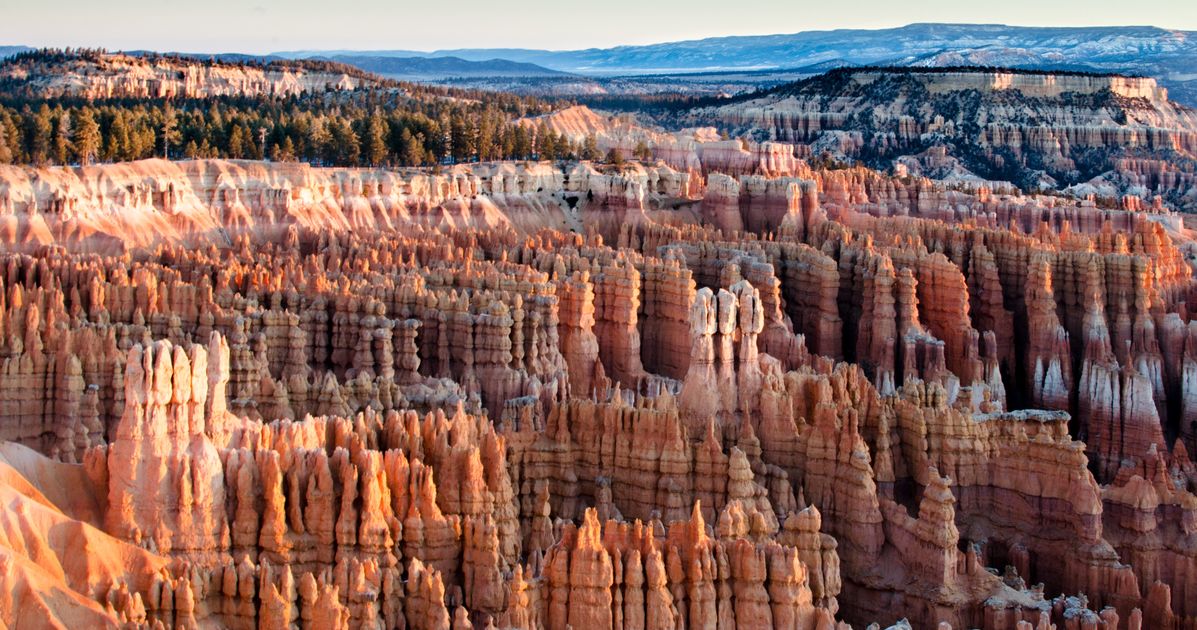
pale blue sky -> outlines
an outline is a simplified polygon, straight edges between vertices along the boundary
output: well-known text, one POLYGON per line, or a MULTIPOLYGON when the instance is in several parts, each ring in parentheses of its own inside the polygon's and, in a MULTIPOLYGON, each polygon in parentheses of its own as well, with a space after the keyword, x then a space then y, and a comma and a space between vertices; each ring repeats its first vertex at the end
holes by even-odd
POLYGON ((1147 25, 1197 31, 1197 0, 934 0, 914 3, 891 0, 665 0, 293 0, 289 2, 247 0, 0 0, 0 44, 43 46, 101 46, 113 49, 148 49, 193 52, 265 52, 296 49, 397 49, 428 50, 449 48, 512 47, 566 49, 663 42, 715 36, 780 33, 839 28, 884 28, 915 22, 958 22, 1050 26, 1147 25))

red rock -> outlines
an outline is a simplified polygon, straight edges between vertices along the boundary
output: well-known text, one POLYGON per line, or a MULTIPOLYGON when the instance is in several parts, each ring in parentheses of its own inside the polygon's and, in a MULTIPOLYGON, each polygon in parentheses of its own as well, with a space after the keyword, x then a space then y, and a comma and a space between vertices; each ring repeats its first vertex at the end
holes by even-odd
POLYGON ((11 494, 6 577, 20 601, 66 624, 97 625, 113 620, 178 627, 745 627, 829 628, 909 619, 916 627, 1181 627, 1193 619, 1195 502, 1193 336, 1187 323, 1192 274, 1183 256, 1192 244, 1163 208, 1108 208, 987 186, 968 191, 856 168, 826 171, 791 162, 795 148, 673 138, 653 146, 670 166, 576 167, 568 175, 549 164, 458 166, 438 175, 204 161, 40 170, 0 167, 0 196, 18 219, 10 253, 0 260, 0 436, 27 445, 0 447, 0 491, 11 494), (37 534, 53 526, 79 533, 87 545, 37 534), (564 210, 557 195, 578 195, 580 212, 564 210))

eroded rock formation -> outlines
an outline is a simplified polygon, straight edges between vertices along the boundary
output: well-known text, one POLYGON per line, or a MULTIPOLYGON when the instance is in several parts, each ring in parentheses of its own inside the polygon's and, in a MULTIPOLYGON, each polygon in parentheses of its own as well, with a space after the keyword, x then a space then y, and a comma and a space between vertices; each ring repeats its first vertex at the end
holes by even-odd
POLYGON ((1197 207, 1197 189, 1192 167, 1197 151, 1197 119, 1192 109, 1173 103, 1153 78, 1095 74, 973 68, 843 68, 756 94, 744 95, 728 103, 689 111, 682 117, 685 124, 714 125, 752 136, 762 147, 780 142, 798 143, 809 156, 861 161, 877 168, 977 185, 989 180, 1011 181, 1026 188, 1066 188, 1078 195, 1096 195, 1113 204, 1150 204, 1156 195, 1187 209, 1197 207))
POLYGON ((1194 241, 1177 216, 1161 207, 1098 208, 1092 202, 962 187, 865 170, 812 168, 785 144, 763 148, 785 159, 739 162, 705 144, 692 167, 499 164, 454 167, 441 174, 208 161, 52 169, 0 168, 0 207, 8 250, 0 261, 0 437, 0 492, 4 496, 0 580, 14 605, 0 610, 7 626, 303 628, 863 628, 874 622, 936 628, 1183 628, 1197 623, 1197 469, 1188 455, 1197 447, 1197 328, 1190 320, 1194 241))

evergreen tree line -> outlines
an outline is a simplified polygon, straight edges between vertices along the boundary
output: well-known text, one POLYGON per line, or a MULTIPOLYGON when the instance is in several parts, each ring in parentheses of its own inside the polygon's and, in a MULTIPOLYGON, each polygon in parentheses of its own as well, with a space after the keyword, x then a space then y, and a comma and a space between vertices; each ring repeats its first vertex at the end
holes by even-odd
POLYGON ((576 144, 544 127, 515 123, 519 117, 549 111, 550 106, 541 101, 509 95, 485 95, 480 99, 434 97, 423 93, 417 97, 392 90, 257 99, 234 97, 182 101, 125 99, 91 103, 74 99, 0 99, 0 163, 78 165, 162 157, 173 159, 210 158, 304 161, 323 166, 412 166, 506 159, 600 159, 593 138, 576 144))

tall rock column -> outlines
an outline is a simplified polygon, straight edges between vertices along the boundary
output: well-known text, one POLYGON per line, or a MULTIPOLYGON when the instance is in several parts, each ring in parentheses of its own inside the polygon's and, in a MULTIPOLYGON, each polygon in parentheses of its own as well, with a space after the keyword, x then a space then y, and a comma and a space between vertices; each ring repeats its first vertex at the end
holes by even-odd
POLYGON ((739 361, 737 373, 737 391, 739 398, 739 410, 747 415, 753 414, 759 407, 759 394, 762 387, 763 376, 761 372, 758 338, 765 327, 764 311, 758 291, 746 281, 740 281, 730 288, 738 303, 739 345, 738 353, 739 361))
POLYGON ((718 331, 718 305, 714 293, 708 288, 704 287, 697 292, 690 313, 691 347, 691 359, 678 403, 685 424, 692 435, 697 435, 717 413, 721 407, 718 375, 716 368, 715 336, 718 331))
MULTIPOLYGON (((219 453, 206 433, 205 410, 210 390, 222 389, 228 378, 226 355, 222 357, 215 371, 209 369, 207 348, 192 346, 189 352, 164 340, 148 346, 135 346, 129 351, 124 380, 126 404, 107 458, 109 489, 106 529, 117 536, 137 543, 150 538, 159 551, 182 550, 198 553, 211 552, 224 546, 222 531, 226 524, 224 473, 219 453)), ((223 353, 223 343, 216 332, 211 345, 223 353)))
POLYGON ((635 387, 646 374, 640 358, 641 344, 638 322, 641 280, 640 273, 621 251, 610 266, 604 267, 601 273, 594 276, 596 313, 596 333, 598 337, 600 357, 608 376, 628 386, 635 387))
POLYGON ((561 325, 560 329, 561 351, 568 367, 571 391, 574 396, 587 397, 595 388, 595 374, 601 371, 598 340, 594 333, 595 318, 594 290, 587 271, 580 271, 561 284, 561 296, 560 309, 561 325))
POLYGON ((569 599, 568 624, 575 628, 592 628, 596 630, 613 628, 611 587, 614 582, 613 568, 611 556, 602 545, 602 530, 595 509, 587 509, 582 525, 577 532, 576 546, 569 553, 569 599))
POLYGON ((702 211, 704 220, 710 223, 720 230, 728 233, 742 231, 744 227, 744 222, 740 210, 740 197, 741 187, 739 182, 731 176, 721 173, 713 173, 708 177, 707 189, 702 201, 702 211))
POLYGON ((1078 408, 1082 427, 1081 436, 1087 445, 1087 451, 1096 468, 1098 480, 1104 482, 1112 480, 1124 458, 1140 458, 1146 455, 1151 445, 1166 450, 1159 413, 1155 402, 1152 382, 1137 370, 1133 363, 1120 367, 1112 347, 1102 299, 1102 279, 1095 265, 1091 263, 1086 279, 1083 330, 1085 348, 1078 397, 1078 408))
POLYGON ((1072 386, 1072 366, 1068 333, 1061 324, 1057 315, 1052 283, 1051 267, 1047 260, 1040 259, 1033 262, 1026 284, 1027 327, 1028 343, 1026 354, 1026 373, 1031 380, 1029 405, 1034 407, 1064 410, 1069 409, 1072 386))

